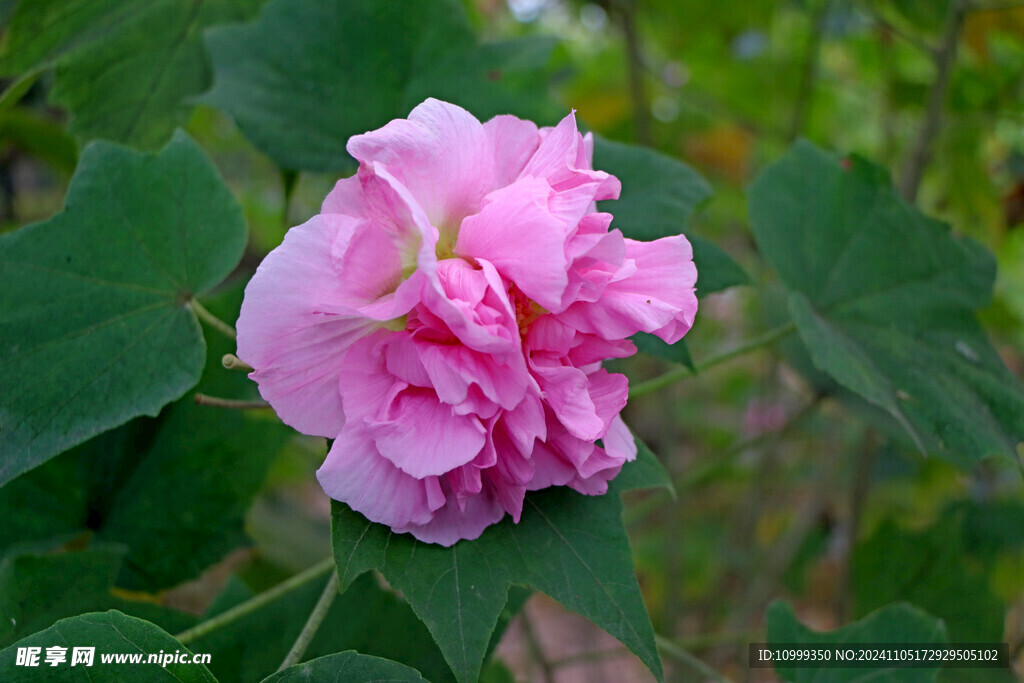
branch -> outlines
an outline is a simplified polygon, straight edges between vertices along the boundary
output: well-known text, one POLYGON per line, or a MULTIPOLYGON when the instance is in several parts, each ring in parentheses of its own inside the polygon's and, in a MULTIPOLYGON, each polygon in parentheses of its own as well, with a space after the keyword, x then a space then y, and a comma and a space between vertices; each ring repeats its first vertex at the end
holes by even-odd
POLYGON ((934 142, 941 129, 942 115, 957 54, 959 39, 967 9, 967 0, 952 0, 943 41, 935 55, 935 59, 938 73, 928 95, 926 116, 901 177, 899 188, 902 195, 910 204, 915 202, 922 177, 925 169, 932 159, 934 142))
POLYGON ((335 562, 333 557, 329 557, 321 562, 298 574, 270 589, 189 629, 180 633, 174 637, 182 644, 186 645, 207 635, 254 612, 269 603, 286 594, 299 588, 329 572, 334 571, 335 562))
POLYGON ((298 663, 301 659, 325 618, 333 602, 339 593, 339 579, 336 571, 331 571, 329 578, 319 599, 308 618, 306 623, 290 650, 278 669, 279 672, 298 663))
POLYGON ((632 399, 661 389, 689 376, 709 369, 734 358, 772 344, 795 331, 795 324, 791 322, 775 328, 733 349, 716 355, 695 364, 693 370, 686 367, 678 368, 636 385, 629 391, 629 398, 632 399))
POLYGON ((719 683, 731 683, 730 680, 715 670, 700 659, 664 636, 655 634, 655 638, 658 648, 662 653, 687 666, 701 675, 703 679, 715 681, 719 683))
POLYGON ((812 109, 814 85, 819 71, 819 60, 822 36, 824 31, 830 0, 820 0, 812 16, 811 32, 809 37, 801 71, 801 75, 788 137, 789 142, 794 141, 803 131, 812 109))
POLYGON ((644 85, 644 67, 639 38, 637 33, 635 17, 636 4, 631 0, 621 0, 613 2, 625 40, 626 53, 629 70, 629 83, 637 141, 641 145, 650 146, 652 141, 650 127, 650 109, 644 85))

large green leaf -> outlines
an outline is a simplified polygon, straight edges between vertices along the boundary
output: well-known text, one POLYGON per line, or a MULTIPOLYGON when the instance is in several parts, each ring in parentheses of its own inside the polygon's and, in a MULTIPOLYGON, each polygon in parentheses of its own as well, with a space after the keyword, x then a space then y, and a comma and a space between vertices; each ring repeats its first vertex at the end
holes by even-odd
POLYGON ((973 314, 990 300, 995 262, 980 244, 951 235, 948 227, 921 214, 897 195, 884 171, 858 158, 842 159, 800 142, 788 155, 766 169, 750 188, 750 219, 759 248, 790 291, 789 310, 816 367, 900 422, 922 450, 937 449, 963 464, 996 454, 1013 458, 1024 435, 1024 390, 1002 363, 973 314))
POLYGON ((51 96, 54 102, 67 108, 73 115, 69 130, 82 139, 103 138, 147 148, 159 147, 170 137, 175 127, 185 122, 191 106, 187 101, 210 86, 210 69, 201 37, 202 29, 213 24, 243 20, 253 16, 263 0, 198 0, 191 2, 169 0, 21 0, 0 43, 0 73, 10 74, 57 65, 57 75, 51 96))
POLYGON ((601 497, 582 496, 562 486, 528 495, 519 525, 507 518, 486 530, 477 540, 460 542, 448 548, 418 542, 409 534, 394 534, 387 526, 373 523, 341 503, 333 503, 333 548, 342 587, 370 569, 379 569, 393 587, 401 591, 416 614, 425 622, 459 681, 476 681, 494 629, 512 584, 527 585, 544 592, 611 633, 638 655, 659 680, 663 675, 651 627, 633 569, 632 556, 621 518, 620 485, 601 497))
MULTIPOLYGON (((267 411, 250 413, 195 405, 190 396, 165 409, 158 420, 142 418, 100 435, 0 488, 0 515, 7 521, 0 529, 0 554, 11 544, 30 541, 44 543, 62 535, 79 534, 87 530, 106 541, 126 544, 130 548, 117 582, 121 587, 154 591, 194 577, 236 547, 247 543, 242 524, 250 503, 262 487, 267 469, 291 432, 267 411)), ((255 386, 241 373, 226 371, 221 365, 220 356, 235 349, 233 342, 215 333, 210 340, 206 371, 197 389, 217 395, 248 398, 255 394, 255 386)), ((209 308, 226 320, 236 316, 242 292, 237 288, 208 302, 209 308)))
POLYGON ((90 613, 59 621, 51 627, 23 639, 0 652, 0 679, 7 683, 50 681, 94 683, 115 683, 129 679, 141 683, 159 682, 192 683, 217 683, 205 665, 191 662, 192 653, 170 635, 152 623, 111 610, 103 613, 90 613), (17 649, 29 647, 41 648, 38 667, 17 665, 17 649), (78 664, 71 667, 72 654, 75 647, 95 648, 93 666, 78 664), (52 647, 66 648, 66 662, 52 667, 45 664, 46 649, 52 647), (187 659, 189 663, 146 663, 148 655, 177 654, 187 659), (101 655, 124 655, 141 657, 141 664, 115 663, 102 663, 101 655))
POLYGON ((264 679, 264 683, 305 683, 309 681, 343 681, 347 683, 414 683, 426 681, 416 670, 394 661, 360 654, 353 651, 347 651, 318 658, 311 661, 293 666, 264 679))
POLYGON ((272 0, 255 22, 242 26, 226 26, 206 32, 215 72, 214 87, 202 100, 228 112, 248 138, 282 167, 294 170, 347 171, 355 166, 345 149, 348 138, 402 117, 429 95, 460 104, 482 119, 507 112, 528 116, 547 109, 545 68, 553 44, 549 41, 526 40, 478 46, 457 0, 272 0))
POLYGON ((933 526, 922 533, 912 533, 901 529, 890 521, 885 521, 870 538, 855 548, 852 567, 856 614, 863 615, 894 600, 908 600, 943 620, 953 642, 998 642, 1002 640, 1005 607, 988 585, 989 577, 983 564, 965 562, 965 536, 963 526, 964 508, 952 508, 933 526))
POLYGON ((105 142, 92 145, 84 153, 67 194, 65 211, 47 221, 28 226, 0 238, 0 339, 0 485, 70 447, 139 415, 153 415, 198 382, 203 367, 205 348, 199 324, 187 303, 225 278, 239 260, 247 237, 242 213, 211 162, 188 137, 180 133, 159 155, 143 155, 105 142))
MULTIPOLYGON (((800 623, 789 604, 777 600, 769 606, 766 616, 767 642, 773 644, 833 645, 854 646, 860 644, 907 643, 940 645, 948 641, 942 621, 908 604, 894 604, 874 612, 860 620, 829 632, 816 632, 800 623)), ((877 668, 840 668, 788 667, 778 664, 775 669, 783 679, 792 683, 868 683, 924 683, 935 679, 939 668, 906 668, 890 665, 877 668)))
MULTIPOLYGON (((350 648, 366 654, 394 659, 421 672, 434 683, 452 681, 452 674, 426 628, 399 597, 381 587, 376 576, 366 574, 355 581, 335 600, 306 653, 308 660, 350 648)), ((190 643, 196 651, 211 653, 210 669, 221 679, 227 681, 255 681, 275 671, 287 654, 322 592, 322 583, 313 582, 281 596, 250 613, 190 643)), ((236 578, 215 601, 206 617, 212 617, 252 597, 252 592, 236 578)))
POLYGON ((114 595, 112 589, 127 550, 122 544, 95 544, 79 551, 39 553, 31 552, 7 554, 0 563, 0 614, 4 617, 0 624, 0 647, 5 647, 20 638, 50 626, 57 620, 87 612, 117 609, 157 623, 163 628, 174 633, 195 624, 195 616, 164 608, 152 603, 131 601, 114 595))

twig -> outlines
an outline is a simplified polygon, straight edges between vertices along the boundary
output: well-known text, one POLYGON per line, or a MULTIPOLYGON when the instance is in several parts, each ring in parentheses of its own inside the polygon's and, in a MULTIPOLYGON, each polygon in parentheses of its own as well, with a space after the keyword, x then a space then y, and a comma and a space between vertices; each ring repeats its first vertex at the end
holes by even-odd
POLYGON ((201 305, 197 299, 193 298, 188 301, 189 306, 197 316, 201 320, 232 340, 236 339, 237 334, 234 328, 218 318, 201 305))
POLYGON ((903 40, 923 52, 933 57, 937 53, 936 49, 919 38, 908 33, 889 21, 875 8, 868 3, 860 3, 860 7, 875 23, 880 28, 903 40))
POLYGON ((695 373, 702 372, 734 358, 770 345, 787 336, 795 330, 795 324, 791 322, 772 329, 765 333, 735 348, 696 363, 694 370, 684 367, 674 369, 659 376, 638 384, 631 388, 628 397, 632 399, 659 390, 695 373))
POLYGON ((941 129, 942 116, 951 78, 952 70, 956 60, 958 44, 967 6, 967 0, 951 0, 944 38, 935 55, 936 66, 938 71, 936 78, 929 92, 925 120, 919 132, 901 177, 900 192, 907 201, 912 203, 916 201, 919 186, 925 169, 932 159, 934 142, 941 129))
POLYGON ((309 616, 305 625, 285 658, 277 670, 281 671, 299 662, 325 619, 330 608, 339 593, 339 579, 336 571, 332 571, 321 595, 309 616))
POLYGON ((329 572, 334 571, 335 562, 333 557, 329 557, 306 570, 288 579, 274 587, 234 607, 174 636, 181 644, 186 645, 211 633, 252 613, 280 597, 299 588, 329 572))
POLYGON ((839 623, 846 623, 852 615, 852 554, 858 537, 865 504, 869 491, 877 446, 872 428, 867 428, 864 433, 863 443, 856 459, 856 467, 854 482, 851 492, 849 518, 845 529, 843 548, 846 555, 840 571, 838 598, 836 605, 836 615, 839 623))
POLYGON ((822 37, 829 8, 830 0, 819 0, 812 17, 811 30, 801 70, 801 76, 792 117, 788 138, 791 143, 801 134, 810 115, 813 106, 814 86, 819 70, 819 60, 822 37))
POLYGON ((211 396, 197 392, 194 396, 195 403, 199 405, 238 410, 261 409, 266 409, 271 407, 269 403, 263 400, 243 400, 229 399, 211 396))
POLYGON ((523 609, 519 616, 521 625, 526 643, 531 655, 540 666, 545 683, 554 683, 555 680, 553 667, 550 662, 546 659, 535 632, 527 609, 523 609))
POLYGON ((656 644, 662 653, 700 673, 704 677, 720 683, 731 683, 730 680, 694 655, 667 638, 655 633, 656 644))
POLYGON ((650 109, 644 85, 644 67, 639 38, 637 32, 635 18, 636 4, 631 0, 619 0, 612 3, 617 9, 617 13, 625 41, 626 53, 629 70, 629 85, 636 131, 636 138, 638 143, 645 146, 651 146, 650 109))

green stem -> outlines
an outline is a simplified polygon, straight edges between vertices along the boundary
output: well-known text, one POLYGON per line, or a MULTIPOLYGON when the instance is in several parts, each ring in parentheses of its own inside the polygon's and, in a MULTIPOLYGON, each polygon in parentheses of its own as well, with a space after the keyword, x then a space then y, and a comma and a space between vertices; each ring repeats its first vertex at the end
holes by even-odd
POLYGON ((236 332, 234 328, 218 318, 201 305, 197 299, 194 298, 189 300, 188 304, 197 317, 221 333, 233 340, 236 339, 236 332))
POLYGON ((17 104, 43 73, 46 67, 40 66, 25 73, 7 87, 0 95, 0 112, 17 104))
POLYGON ((721 683, 730 683, 730 679, 727 678, 694 655, 667 638, 655 633, 655 638, 658 649, 664 654, 700 673, 703 678, 721 683))
POLYGON ((254 368, 253 368, 239 359, 236 355, 228 353, 222 357, 222 364, 224 368, 231 370, 235 370, 247 372, 253 372, 254 368))
POLYGON ((791 322, 775 328, 733 349, 711 357, 695 364, 694 369, 683 367, 672 370, 659 376, 638 384, 631 388, 628 398, 633 399, 659 390, 689 376, 709 369, 737 357, 770 345, 795 331, 795 324, 791 322))
POLYGON ((339 579, 336 571, 332 571, 321 595, 302 630, 277 671, 281 671, 299 662, 325 618, 332 604, 339 593, 339 579))
POLYGON ((195 403, 199 405, 238 410, 261 409, 265 409, 271 407, 267 401, 259 400, 242 400, 221 398, 200 393, 195 393, 194 398, 195 403))
POLYGON ((178 641, 184 645, 201 638, 256 611, 269 603, 286 594, 299 588, 333 570, 335 566, 334 557, 329 557, 321 562, 254 597, 175 636, 178 641))

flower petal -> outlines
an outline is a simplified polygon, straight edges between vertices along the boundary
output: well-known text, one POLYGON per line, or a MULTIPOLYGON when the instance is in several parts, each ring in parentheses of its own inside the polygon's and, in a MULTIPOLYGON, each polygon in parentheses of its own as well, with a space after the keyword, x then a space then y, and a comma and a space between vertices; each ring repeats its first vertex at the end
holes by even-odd
POLYGON ((485 429, 477 417, 469 415, 457 415, 450 406, 440 401, 432 390, 409 387, 397 393, 377 418, 367 418, 366 422, 380 453, 403 471, 417 478, 442 475, 473 460, 485 445, 485 429))
POLYGON ((525 294, 542 306, 551 309, 558 307, 568 282, 565 243, 571 227, 551 213, 549 202, 554 193, 546 181, 540 178, 526 177, 507 187, 495 191, 488 196, 481 211, 463 221, 455 248, 456 255, 469 259, 484 259, 490 262, 502 276, 510 280, 525 294))
POLYGON ((684 236, 666 237, 650 243, 626 239, 626 263, 621 270, 630 274, 618 276, 607 285, 599 300, 594 302, 576 302, 560 315, 560 319, 581 331, 599 335, 607 339, 622 339, 640 331, 652 333, 669 343, 677 342, 692 326, 698 305, 694 289, 697 275, 692 259, 692 248, 684 236))
POLYGON ((343 502, 373 521, 395 527, 430 522, 435 511, 444 505, 446 500, 436 477, 417 479, 404 472, 376 452, 372 438, 363 424, 351 423, 337 436, 324 463, 316 473, 323 490, 332 498, 343 502))
POLYGON ((319 215, 288 232, 283 243, 266 257, 247 286, 237 325, 239 357, 257 370, 250 375, 259 385, 261 395, 270 402, 283 421, 301 432, 334 438, 344 423, 341 398, 338 392, 338 379, 348 346, 376 329, 377 323, 359 316, 344 305, 347 296, 336 275, 331 257, 331 248, 337 238, 353 231, 355 220, 341 216, 319 215))
POLYGON ((375 131, 352 137, 346 146, 349 153, 363 164, 381 164, 416 198, 433 225, 443 230, 455 230, 464 217, 476 212, 482 199, 494 186, 494 153, 490 139, 477 119, 460 107, 431 98, 416 107, 406 119, 395 120, 375 131))

